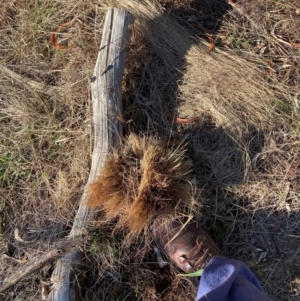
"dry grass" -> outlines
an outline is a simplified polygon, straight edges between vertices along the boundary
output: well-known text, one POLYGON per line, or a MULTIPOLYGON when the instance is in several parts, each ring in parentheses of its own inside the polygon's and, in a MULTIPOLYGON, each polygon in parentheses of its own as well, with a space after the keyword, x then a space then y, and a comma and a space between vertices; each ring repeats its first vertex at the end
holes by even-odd
POLYGON ((97 180, 88 187, 88 205, 92 207, 101 207, 104 211, 106 216, 106 220, 110 221, 117 217, 119 219, 116 227, 120 229, 128 229, 131 236, 140 234, 145 231, 155 216, 170 214, 176 214, 177 210, 183 212, 186 207, 192 210, 195 204, 193 187, 189 175, 192 169, 192 162, 187 159, 187 152, 184 145, 180 144, 175 147, 168 147, 168 142, 158 138, 148 137, 139 137, 131 133, 126 140, 125 145, 122 145, 121 150, 117 151, 109 157, 97 180))
MULTIPOLYGON (((0 201, 1 227, 0 237, 1 252, 24 263, 47 250, 51 243, 68 234, 82 191, 89 173, 90 151, 90 106, 88 80, 95 63, 98 45, 101 38, 101 28, 103 12, 102 7, 90 1, 61 2, 43 1, 2 1, 0 5, 0 28, 1 32, 0 53, 0 121, 1 125, 0 142, 0 173, 1 197, 0 201), (75 16, 78 21, 60 35, 60 39, 66 39, 75 46, 68 52, 57 51, 49 45, 49 35, 59 24, 75 16), (29 243, 18 242, 14 234, 15 229, 19 229, 21 238, 29 243)), ((40 283, 35 283, 34 276, 17 285, 4 296, 7 301, 19 298, 30 300, 41 299, 40 283)), ((2 276, 7 274, 15 267, 8 261, 3 262, 0 268, 2 276)), ((36 275, 39 279, 47 280, 49 273, 47 269, 36 275)))
MULTIPOLYGON (((161 162, 162 157, 184 158, 185 166, 178 174, 179 179, 188 176, 189 184, 183 183, 191 193, 197 191, 201 210, 193 213, 211 232, 227 256, 242 260, 253 269, 260 279, 267 293, 276 301, 299 300, 299 228, 299 140, 300 133, 299 114, 299 49, 291 44, 299 42, 299 5, 296 0, 288 3, 274 0, 239 1, 232 10, 222 1, 146 1, 72 1, 55 2, 45 0, 41 1, 2 1, 0 5, 0 190, 0 253, 11 257, 1 261, 0 275, 4 275, 50 248, 50 244, 67 235, 70 228, 89 173, 91 114, 88 80, 92 74, 100 41, 104 13, 109 5, 123 6, 135 14, 136 20, 123 86, 125 138, 133 132, 142 137, 135 153, 147 142, 153 141, 155 147, 168 140, 183 141, 187 144, 187 153, 179 148, 160 148, 161 157, 150 162, 161 162), (74 18, 75 22, 58 34, 59 43, 74 46, 64 51, 55 50, 49 43, 50 34, 61 24, 74 18), (199 27, 200 23, 216 41, 216 51, 204 54, 208 46, 199 27), (182 125, 168 119, 165 108, 174 115, 184 118, 201 117, 197 122, 182 125), (267 251, 267 257, 259 262, 261 250, 267 251), (19 230, 23 243, 14 234, 15 228, 19 230), (189 174, 189 159, 193 166, 189 174)), ((185 279, 178 278, 173 266, 160 271, 155 263, 152 238, 148 236, 133 237, 128 245, 127 230, 114 231, 117 220, 100 222, 102 228, 90 228, 86 261, 89 271, 85 278, 85 300, 127 300, 136 295, 142 300, 193 300, 195 291, 185 279)), ((159 165, 156 174, 145 178, 147 183, 139 196, 137 183, 132 181, 138 171, 126 148, 122 152, 112 155, 110 164, 120 176, 114 180, 125 179, 124 174, 132 170, 125 182, 112 184, 124 186, 123 193, 131 190, 130 201, 152 198, 155 205, 161 193, 161 177, 166 175, 159 165), (116 158, 123 163, 116 166, 116 158)), ((21 282, 5 294, 4 300, 41 300, 41 281, 48 281, 52 269, 45 267, 38 273, 21 282)), ((141 209, 132 203, 127 213, 118 213, 120 226, 139 228, 141 224, 128 224, 127 219, 141 209)), ((185 196, 170 197, 176 192, 168 190, 167 199, 172 199, 172 208, 185 196)), ((158 213, 153 211, 137 220, 147 224, 158 213)), ((108 205, 105 193, 100 201, 108 205)), ((183 213, 180 205, 176 213, 183 213)))
MULTIPOLYGON (((290 96, 285 90, 276 92, 267 85, 263 77, 263 62, 256 58, 256 64, 251 63, 240 56, 236 56, 232 53, 219 50, 209 55, 204 55, 207 45, 181 25, 162 13, 162 9, 155 5, 150 1, 123 1, 122 6, 134 12, 138 26, 144 34, 153 52, 149 58, 149 51, 139 51, 139 60, 144 61, 149 65, 144 69, 145 75, 142 81, 147 81, 146 85, 147 91, 151 96, 147 104, 147 111, 154 120, 162 113, 164 104, 172 110, 178 108, 180 116, 186 116, 208 114, 215 124, 222 127, 229 133, 240 138, 252 125, 257 129, 269 129, 280 123, 285 116, 279 107, 282 102, 288 107, 291 101, 290 96)), ((145 101, 142 97, 141 85, 135 95, 135 104, 142 106, 145 101)), ((136 125, 139 120, 134 120, 136 125)))

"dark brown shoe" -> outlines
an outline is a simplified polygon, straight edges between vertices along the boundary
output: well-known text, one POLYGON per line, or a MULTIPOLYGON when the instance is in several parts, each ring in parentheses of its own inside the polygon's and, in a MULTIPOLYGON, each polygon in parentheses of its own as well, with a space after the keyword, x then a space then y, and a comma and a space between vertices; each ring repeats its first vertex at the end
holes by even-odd
POLYGON ((179 219, 172 219, 163 217, 156 220, 153 226, 153 232, 154 238, 158 246, 175 264, 179 268, 186 273, 191 273, 204 268, 207 262, 215 255, 223 255, 222 251, 217 246, 207 231, 193 221, 185 222, 179 219))

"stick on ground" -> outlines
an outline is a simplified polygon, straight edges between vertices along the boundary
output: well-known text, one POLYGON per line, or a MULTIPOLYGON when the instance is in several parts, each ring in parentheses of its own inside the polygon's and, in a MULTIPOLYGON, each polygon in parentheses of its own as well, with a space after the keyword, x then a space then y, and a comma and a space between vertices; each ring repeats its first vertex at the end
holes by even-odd
MULTIPOLYGON (((92 164, 87 186, 94 181, 97 177, 106 160, 107 155, 111 148, 119 145, 122 134, 122 125, 120 121, 120 116, 122 116, 121 85, 127 52, 130 40, 131 32, 130 24, 133 22, 133 16, 128 12, 122 9, 110 8, 107 13, 104 26, 102 39, 98 56, 91 83, 94 117, 93 115, 94 127, 94 148, 92 158, 92 164)), ((74 272, 74 268, 81 259, 83 254, 77 250, 64 255, 57 263, 51 278, 52 288, 47 300, 55 301, 80 300, 80 295, 77 291, 77 281, 74 272)), ((85 192, 81 199, 80 206, 74 221, 72 229, 69 236, 72 237, 79 235, 84 232, 93 214, 86 204, 87 198, 85 192)))
POLYGON ((43 255, 29 262, 11 274, 3 280, 0 284, 0 294, 7 290, 10 287, 29 275, 38 270, 47 264, 51 262, 60 258, 64 253, 68 252, 72 249, 76 249, 76 238, 69 239, 61 242, 55 248, 43 255))

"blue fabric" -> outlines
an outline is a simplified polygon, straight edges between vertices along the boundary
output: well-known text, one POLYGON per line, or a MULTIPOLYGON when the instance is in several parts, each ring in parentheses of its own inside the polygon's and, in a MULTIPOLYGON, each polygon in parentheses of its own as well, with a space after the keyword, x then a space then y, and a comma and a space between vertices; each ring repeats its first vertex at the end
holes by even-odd
POLYGON ((204 269, 198 288, 196 301, 273 301, 264 292, 258 280, 250 269, 243 263, 237 260, 219 256, 214 256, 208 263, 204 269))

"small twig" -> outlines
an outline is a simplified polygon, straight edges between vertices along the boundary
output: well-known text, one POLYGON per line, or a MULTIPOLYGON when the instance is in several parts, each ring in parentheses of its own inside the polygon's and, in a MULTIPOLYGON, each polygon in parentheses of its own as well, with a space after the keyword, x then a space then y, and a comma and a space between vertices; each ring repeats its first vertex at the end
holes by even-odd
POLYGON ((0 65, 0 72, 2 72, 5 76, 11 80, 16 82, 21 85, 25 86, 28 90, 31 90, 46 94, 47 95, 52 96, 58 93, 60 90, 58 87, 46 85, 46 84, 32 80, 13 71, 1 64, 0 65))
POLYGON ((292 44, 281 39, 276 36, 275 31, 275 30, 278 25, 279 24, 283 22, 284 21, 286 20, 281 20, 275 24, 271 31, 271 36, 277 40, 278 41, 288 46, 289 47, 293 47, 293 45, 292 44))
POLYGON ((69 238, 66 240, 59 243, 55 248, 43 255, 39 257, 32 260, 5 278, 0 284, 0 293, 2 293, 10 287, 14 285, 24 278, 30 275, 37 270, 41 269, 44 266, 50 262, 55 260, 61 257, 65 253, 72 249, 76 249, 78 244, 82 241, 82 236, 76 236, 78 237, 69 238))
POLYGON ((17 227, 14 232, 14 234, 15 240, 19 242, 25 244, 29 244, 34 242, 32 241, 27 241, 23 240, 20 236, 19 230, 17 227))
POLYGON ((8 256, 5 254, 3 254, 0 258, 0 259, 3 263, 5 261, 12 265, 18 265, 26 263, 22 260, 19 260, 15 258, 8 256))
POLYGON ((231 0, 228 0, 228 3, 232 6, 234 10, 238 12, 238 13, 246 18, 251 24, 255 29, 258 29, 258 27, 256 23, 251 19, 247 13, 246 13, 240 8, 231 0))
POLYGON ((174 116, 170 113, 166 107, 165 105, 164 108, 165 113, 170 121, 180 124, 186 124, 193 123, 197 122, 201 120, 201 117, 197 116, 199 117, 183 118, 179 118, 174 116))
POLYGON ((290 44, 295 48, 300 48, 300 43, 292 42, 290 39, 290 44))

